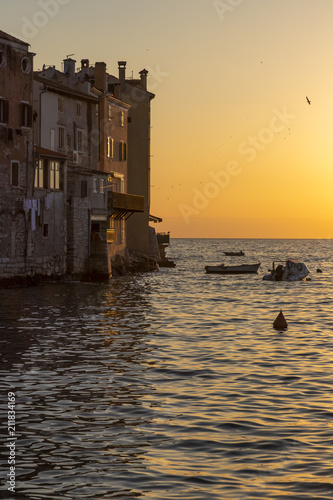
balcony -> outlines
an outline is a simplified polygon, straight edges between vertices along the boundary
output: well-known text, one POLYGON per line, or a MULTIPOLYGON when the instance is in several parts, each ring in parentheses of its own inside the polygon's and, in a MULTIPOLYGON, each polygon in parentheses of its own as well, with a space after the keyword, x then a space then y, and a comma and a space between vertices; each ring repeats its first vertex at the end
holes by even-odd
POLYGON ((123 219, 128 219, 133 213, 140 212, 144 212, 144 197, 130 194, 108 191, 108 209, 111 213, 114 219, 118 220, 123 219))

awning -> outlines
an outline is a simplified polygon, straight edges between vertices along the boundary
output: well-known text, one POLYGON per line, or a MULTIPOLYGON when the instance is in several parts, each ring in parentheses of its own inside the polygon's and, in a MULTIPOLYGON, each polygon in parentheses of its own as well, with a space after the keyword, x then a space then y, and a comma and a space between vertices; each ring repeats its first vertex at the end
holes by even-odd
POLYGON ((162 218, 157 217, 150 214, 149 217, 149 222, 158 223, 162 222, 162 218))

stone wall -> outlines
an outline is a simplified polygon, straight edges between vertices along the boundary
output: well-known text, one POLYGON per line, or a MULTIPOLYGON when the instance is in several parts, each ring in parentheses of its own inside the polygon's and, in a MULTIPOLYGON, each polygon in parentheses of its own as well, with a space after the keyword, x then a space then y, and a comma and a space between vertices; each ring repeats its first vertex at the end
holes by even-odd
POLYGON ((89 271, 90 238, 91 229, 90 228, 90 202, 88 198, 71 197, 70 207, 68 205, 68 231, 67 254, 67 271, 72 274, 87 274, 89 271))

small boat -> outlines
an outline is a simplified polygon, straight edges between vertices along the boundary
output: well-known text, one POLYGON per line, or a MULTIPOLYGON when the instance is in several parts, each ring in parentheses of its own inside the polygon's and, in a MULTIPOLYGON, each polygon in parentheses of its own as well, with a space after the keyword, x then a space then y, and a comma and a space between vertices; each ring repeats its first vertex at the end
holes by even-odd
POLYGON ((272 270, 269 270, 270 274, 263 276, 263 280, 278 281, 300 281, 305 279, 309 273, 309 271, 304 263, 299 262, 296 260, 289 259, 285 261, 273 261, 273 266, 272 270))
POLYGON ((242 251, 238 251, 236 252, 225 252, 223 253, 227 256, 243 256, 246 254, 242 251))
POLYGON ((205 267, 206 273, 227 274, 238 274, 257 273, 261 263, 252 264, 232 265, 226 265, 222 264, 214 266, 209 265, 205 267))

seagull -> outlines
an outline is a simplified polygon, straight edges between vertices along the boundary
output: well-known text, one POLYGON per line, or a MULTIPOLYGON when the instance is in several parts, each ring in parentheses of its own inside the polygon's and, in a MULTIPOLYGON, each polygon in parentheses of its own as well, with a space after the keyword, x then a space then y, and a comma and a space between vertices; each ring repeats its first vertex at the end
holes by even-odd
POLYGON ((306 95, 306 99, 309 105, 311 104, 311 102, 307 96, 306 95))

